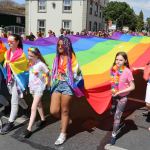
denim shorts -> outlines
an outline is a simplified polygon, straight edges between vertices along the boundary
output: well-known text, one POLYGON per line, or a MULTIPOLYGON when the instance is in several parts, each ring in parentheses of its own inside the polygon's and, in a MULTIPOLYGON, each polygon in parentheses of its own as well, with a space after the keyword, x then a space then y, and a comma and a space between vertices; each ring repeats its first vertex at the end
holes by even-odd
POLYGON ((66 81, 59 81, 58 85, 57 85, 53 91, 54 92, 58 92, 64 95, 74 95, 73 92, 73 91, 66 81))

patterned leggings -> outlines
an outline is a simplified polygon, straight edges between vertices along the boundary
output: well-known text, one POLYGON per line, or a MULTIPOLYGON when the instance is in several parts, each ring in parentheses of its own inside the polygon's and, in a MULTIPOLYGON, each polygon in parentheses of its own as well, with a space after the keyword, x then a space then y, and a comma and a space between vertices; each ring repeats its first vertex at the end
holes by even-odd
POLYGON ((112 134, 116 135, 117 133, 117 131, 119 128, 120 123, 122 115, 124 111, 127 101, 127 97, 126 96, 122 97, 116 96, 118 97, 114 97, 112 103, 113 107, 115 104, 116 110, 114 117, 113 131, 112 134))

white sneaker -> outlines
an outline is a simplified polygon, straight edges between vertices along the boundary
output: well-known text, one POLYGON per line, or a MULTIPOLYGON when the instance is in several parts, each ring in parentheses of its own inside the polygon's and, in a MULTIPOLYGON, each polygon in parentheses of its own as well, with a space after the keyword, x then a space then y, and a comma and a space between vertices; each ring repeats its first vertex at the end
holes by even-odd
POLYGON ((58 138, 55 142, 55 145, 60 145, 64 143, 66 139, 66 134, 64 133, 60 133, 59 137, 58 138))

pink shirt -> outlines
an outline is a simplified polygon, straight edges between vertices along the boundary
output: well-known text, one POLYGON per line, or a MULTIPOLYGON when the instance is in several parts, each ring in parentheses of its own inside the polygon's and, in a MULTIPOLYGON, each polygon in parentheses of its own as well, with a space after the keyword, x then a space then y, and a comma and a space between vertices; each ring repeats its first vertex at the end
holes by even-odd
MULTIPOLYGON (((119 86, 119 91, 123 90, 129 87, 130 86, 130 82, 134 80, 132 73, 130 69, 126 67, 121 76, 120 75, 119 86)), ((129 94, 131 92, 128 92, 120 94, 120 96, 125 96, 129 94)))

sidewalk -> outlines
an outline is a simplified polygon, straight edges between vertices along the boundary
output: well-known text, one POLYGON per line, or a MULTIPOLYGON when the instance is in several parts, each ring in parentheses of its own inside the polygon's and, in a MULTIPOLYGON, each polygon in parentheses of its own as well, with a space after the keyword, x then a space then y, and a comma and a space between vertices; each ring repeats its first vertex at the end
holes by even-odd
POLYGON ((59 134, 60 122, 59 120, 55 120, 51 117, 49 115, 47 119, 48 121, 46 127, 40 130, 34 127, 34 134, 28 139, 23 139, 21 135, 22 135, 22 131, 26 128, 27 124, 21 124, 23 120, 16 120, 16 125, 20 126, 6 135, 0 135, 0 149, 9 150, 15 150, 17 143, 17 149, 26 150, 84 150, 105 150, 103 149, 112 150, 149 150, 150 144, 150 134, 147 129, 150 125, 149 123, 145 121, 145 117, 141 115, 144 110, 143 106, 146 105, 142 101, 138 101, 134 99, 128 101, 126 110, 124 114, 125 120, 125 126, 120 133, 119 138, 114 146, 107 145, 111 135, 112 124, 113 118, 107 113, 101 116, 92 113, 96 116, 92 117, 92 116, 88 118, 82 117, 82 112, 80 111, 76 112, 76 116, 73 120, 73 123, 70 125, 69 130, 68 140, 61 146, 55 146, 54 143, 57 138, 59 134))

